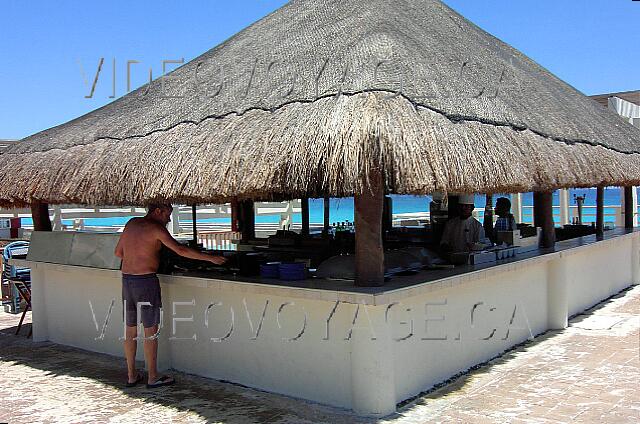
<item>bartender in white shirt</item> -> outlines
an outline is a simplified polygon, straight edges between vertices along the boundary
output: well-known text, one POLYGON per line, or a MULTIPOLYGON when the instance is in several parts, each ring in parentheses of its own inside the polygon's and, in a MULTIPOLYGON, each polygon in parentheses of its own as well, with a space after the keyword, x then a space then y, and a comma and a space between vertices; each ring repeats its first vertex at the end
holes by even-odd
POLYGON ((449 220, 445 226, 442 238, 440 244, 442 251, 447 253, 462 252, 469 252, 475 250, 481 250, 490 246, 490 242, 486 239, 484 230, 482 224, 471 215, 474 209, 474 195, 463 194, 459 196, 458 202, 460 210, 459 216, 449 220))

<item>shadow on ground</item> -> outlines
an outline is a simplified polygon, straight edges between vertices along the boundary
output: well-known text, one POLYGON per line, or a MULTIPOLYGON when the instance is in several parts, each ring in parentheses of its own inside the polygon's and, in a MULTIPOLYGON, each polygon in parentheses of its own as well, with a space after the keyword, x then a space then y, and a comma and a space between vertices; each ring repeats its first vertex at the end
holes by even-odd
MULTIPOLYGON (((126 375, 124 359, 47 342, 35 343, 26 337, 32 324, 24 324, 19 336, 15 336, 16 326, 0 328, 0 361, 10 362, 43 371, 53 378, 62 375, 89 379, 114 388, 129 397, 181 411, 190 411, 209 422, 268 423, 276 422, 315 423, 319 422, 336 423, 370 423, 380 421, 358 417, 346 411, 288 397, 263 392, 240 386, 177 372, 170 373, 177 378, 177 385, 167 388, 148 390, 142 385, 130 389, 124 388, 126 375)), ((509 361, 517 355, 563 332, 559 331, 549 331, 521 344, 493 359, 463 372, 438 386, 400 404, 398 412, 387 417, 385 421, 401 417, 410 413, 412 409, 463 390, 473 380, 489 372, 496 366, 509 361)), ((624 291, 591 308, 584 313, 572 318, 571 323, 577 323, 594 312, 606 306, 613 300, 627 295, 624 291)))
POLYGON ((176 377, 177 383, 172 387, 150 390, 143 385, 132 388, 124 388, 126 373, 124 359, 47 342, 35 343, 26 338, 28 327, 23 326, 18 337, 14 335, 16 326, 0 329, 0 360, 41 370, 52 378, 62 375, 89 379, 114 388, 130 397, 179 410, 193 412, 208 422, 266 423, 279 422, 360 422, 365 423, 374 421, 359 418, 345 411, 230 384, 173 371, 170 374, 176 377))
MULTIPOLYGON (((464 390, 473 381, 491 372, 494 367, 499 366, 513 359, 520 354, 528 351, 541 343, 563 334, 567 330, 549 330, 543 333, 535 335, 533 339, 527 340, 492 358, 485 362, 463 371, 436 386, 400 403, 398 410, 399 413, 407 413, 416 407, 426 405, 431 401, 457 394, 464 390)), ((581 313, 573 316, 569 320, 569 327, 577 324, 588 318, 594 313, 606 307, 616 300, 625 297, 635 286, 631 286, 618 293, 600 302, 581 313)))
MULTIPOLYGON (((7 335, 16 336, 16 332, 18 329, 18 325, 10 327, 0 328, 0 334, 7 335)), ((32 324, 30 323, 25 323, 21 327, 17 336, 27 336, 31 330, 32 324)))

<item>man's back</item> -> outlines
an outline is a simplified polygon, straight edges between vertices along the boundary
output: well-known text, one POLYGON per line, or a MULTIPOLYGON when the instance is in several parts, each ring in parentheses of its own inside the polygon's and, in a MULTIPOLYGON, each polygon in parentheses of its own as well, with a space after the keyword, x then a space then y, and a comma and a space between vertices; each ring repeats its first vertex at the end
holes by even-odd
POLYGON ((160 232, 162 229, 159 224, 144 218, 134 218, 128 222, 120 238, 120 244, 122 248, 122 265, 121 269, 124 274, 138 275, 154 273, 158 270, 160 259, 159 253, 162 246, 160 239, 160 232))

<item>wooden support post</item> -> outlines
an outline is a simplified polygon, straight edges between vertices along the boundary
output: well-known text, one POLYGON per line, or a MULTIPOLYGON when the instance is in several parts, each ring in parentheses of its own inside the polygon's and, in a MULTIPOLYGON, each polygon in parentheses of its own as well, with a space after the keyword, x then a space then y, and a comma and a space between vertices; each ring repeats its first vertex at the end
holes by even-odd
POLYGON ((238 232, 239 230, 239 202, 236 200, 232 200, 230 204, 231 212, 231 231, 234 232, 238 232))
POLYGON ((384 199, 383 207, 382 228, 383 234, 389 231, 393 228, 393 199, 389 196, 385 196, 384 199))
POLYGON ((597 197, 596 201, 597 205, 596 204, 597 209, 596 214, 596 236, 601 238, 604 234, 604 187, 598 185, 597 190, 597 197))
POLYGON ((309 204, 309 198, 301 198, 301 213, 302 227, 301 232, 302 236, 309 236, 310 232, 310 227, 309 204))
POLYGON ((540 192, 533 192, 533 219, 534 227, 541 227, 543 222, 541 209, 542 205, 541 203, 542 201, 541 197, 542 193, 540 192))
POLYGON ((534 192, 533 196, 534 202, 534 226, 542 228, 542 233, 540 243, 540 248, 551 248, 555 246, 555 228, 553 218, 553 192, 534 192))
POLYGON ((384 253, 382 239, 382 218, 384 199, 384 189, 382 173, 380 169, 370 169, 368 187, 366 183, 362 193, 356 194, 354 199, 355 213, 355 282, 356 286, 371 287, 384 285, 384 253))
POLYGON ((247 242, 250 240, 255 238, 255 215, 254 202, 251 200, 244 200, 239 203, 239 229, 242 234, 241 242, 247 242))
POLYGON ((324 210, 323 209, 324 214, 324 235, 327 236, 329 235, 330 221, 330 198, 325 196, 324 201, 324 206, 323 204, 324 210))
POLYGON ((52 226, 49 214, 49 209, 48 204, 43 202, 34 200, 30 205, 31 209, 33 222, 34 226, 34 231, 52 231, 52 226))
POLYGON ((198 242, 197 235, 197 205, 193 203, 192 208, 192 224, 193 238, 192 242, 194 247, 197 246, 198 242))
POLYGON ((630 187, 624 187, 624 222, 625 228, 630 229, 634 228, 634 216, 635 212, 633 209, 633 193, 634 187, 628 186, 630 187))

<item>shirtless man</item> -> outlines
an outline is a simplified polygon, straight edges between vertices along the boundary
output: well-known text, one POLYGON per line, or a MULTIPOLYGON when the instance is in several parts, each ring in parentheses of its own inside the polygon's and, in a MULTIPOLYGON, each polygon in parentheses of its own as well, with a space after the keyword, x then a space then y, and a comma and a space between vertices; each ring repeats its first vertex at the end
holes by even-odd
POLYGON ((126 325, 126 333, 124 348, 128 369, 127 387, 131 387, 143 381, 143 374, 135 369, 136 343, 138 318, 137 313, 139 308, 144 330, 144 354, 148 372, 147 388, 166 386, 174 383, 174 379, 168 376, 159 376, 157 370, 157 355, 158 343, 156 335, 160 321, 161 296, 159 281, 156 275, 160 262, 160 250, 163 245, 182 256, 193 259, 211 262, 218 265, 225 263, 226 259, 219 256, 208 255, 180 244, 171 236, 166 227, 171 219, 172 207, 168 205, 155 204, 149 205, 147 216, 140 218, 133 218, 126 225, 115 250, 115 255, 122 259, 122 276, 123 284, 122 293, 126 325), (140 305, 137 309, 138 302, 148 302, 151 306, 140 305))

